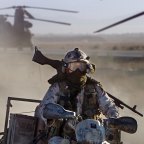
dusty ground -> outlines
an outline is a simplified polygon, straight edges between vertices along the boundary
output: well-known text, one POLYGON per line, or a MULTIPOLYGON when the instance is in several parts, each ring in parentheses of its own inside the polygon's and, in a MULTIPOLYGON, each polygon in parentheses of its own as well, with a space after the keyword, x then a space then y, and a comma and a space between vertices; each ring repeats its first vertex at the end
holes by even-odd
MULTIPOLYGON (((6 106, 6 102, 8 97, 17 97, 38 99, 42 99, 49 85, 46 81, 57 72, 49 66, 42 66, 37 64, 32 61, 33 52, 28 49, 19 50, 15 49, 6 49, 6 50, 2 48, 0 54, 0 65, 1 69, 0 74, 0 118, 1 116, 0 125, 0 132, 3 131, 4 125, 5 114, 6 106)), ((132 106, 136 104, 139 107, 137 108, 143 115, 144 109, 143 101, 144 101, 143 95, 144 87, 144 61, 142 60, 127 61, 118 59, 110 58, 99 58, 92 56, 91 61, 96 64, 96 72, 94 75, 90 75, 100 81, 104 89, 115 96, 122 100, 129 105, 132 106)), ((138 130, 136 134, 132 135, 124 133, 122 134, 122 138, 125 144, 143 144, 143 136, 142 136, 144 125, 143 118, 133 113, 125 108, 124 110, 120 110, 122 116, 126 115, 132 116, 137 119, 138 125, 138 130)), ((47 50, 42 52, 49 52, 54 51, 54 54, 48 54, 46 55, 52 58, 62 59, 64 54, 60 51, 66 51, 72 47, 77 47, 75 43, 73 46, 68 47, 68 45, 63 45, 63 48, 60 49, 59 47, 51 49, 51 47, 47 47, 47 50)), ((14 102, 13 105, 12 112, 22 113, 23 112, 28 112, 33 111, 36 105, 14 102)), ((88 54, 90 49, 79 47, 85 50, 88 54)))

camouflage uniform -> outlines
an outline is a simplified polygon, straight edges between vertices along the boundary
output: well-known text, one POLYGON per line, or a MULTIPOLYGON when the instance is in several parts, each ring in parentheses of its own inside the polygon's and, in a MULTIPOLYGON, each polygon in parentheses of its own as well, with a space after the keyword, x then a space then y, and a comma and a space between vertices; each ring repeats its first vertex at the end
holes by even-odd
MULTIPOLYGON (((81 115, 84 119, 89 118, 93 118, 98 119, 100 115, 101 111, 107 118, 112 117, 118 117, 118 110, 114 103, 113 102, 108 96, 107 94, 101 87, 98 83, 92 81, 92 82, 87 84, 83 87, 81 89, 75 96, 72 96, 71 93, 75 93, 70 89, 65 81, 61 81, 63 82, 58 82, 51 85, 45 96, 40 105, 40 114, 43 120, 47 121, 46 120, 43 116, 43 108, 49 103, 57 103, 61 105, 68 110, 72 110, 76 112, 78 114, 76 115, 81 115)), ((55 135, 59 134, 57 133, 57 131, 55 135)))
MULTIPOLYGON (((47 121, 43 116, 43 111, 45 107, 48 103, 56 103, 62 105, 65 109, 75 111, 77 115, 81 115, 83 119, 88 119, 86 118, 95 119, 99 119, 101 113, 107 117, 108 118, 112 117, 116 118, 119 116, 118 109, 111 99, 109 97, 105 91, 101 87, 100 83, 95 80, 92 79, 86 75, 92 68, 92 66, 89 62, 86 55, 81 51, 78 50, 78 49, 74 49, 76 50, 69 52, 66 56, 64 63, 65 62, 63 69, 64 69, 63 73, 67 73, 67 64, 77 61, 80 62, 86 62, 88 68, 86 72, 84 75, 84 82, 83 80, 81 84, 80 82, 80 86, 73 84, 72 85, 73 79, 67 79, 67 77, 62 74, 62 78, 56 78, 56 79, 52 85, 51 85, 42 101, 39 106, 39 114, 40 116, 45 122, 47 125, 47 121)), ((59 126, 59 124, 52 128, 52 135, 49 137, 57 136, 61 135, 59 136, 65 137, 66 133, 62 133, 61 130, 62 125, 64 128, 63 121, 59 126)), ((59 139, 61 138, 57 137, 57 141, 61 140, 59 139)))

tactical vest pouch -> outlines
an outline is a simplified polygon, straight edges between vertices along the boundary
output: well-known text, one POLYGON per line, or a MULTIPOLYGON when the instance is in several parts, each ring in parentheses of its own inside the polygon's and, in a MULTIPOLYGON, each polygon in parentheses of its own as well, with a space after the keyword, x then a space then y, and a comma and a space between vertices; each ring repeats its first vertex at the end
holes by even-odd
POLYGON ((84 95, 83 108, 83 112, 82 112, 85 117, 86 115, 86 118, 94 118, 94 115, 98 115, 100 114, 99 111, 99 107, 97 99, 97 93, 95 87, 95 85, 93 84, 87 84, 84 91, 84 95))

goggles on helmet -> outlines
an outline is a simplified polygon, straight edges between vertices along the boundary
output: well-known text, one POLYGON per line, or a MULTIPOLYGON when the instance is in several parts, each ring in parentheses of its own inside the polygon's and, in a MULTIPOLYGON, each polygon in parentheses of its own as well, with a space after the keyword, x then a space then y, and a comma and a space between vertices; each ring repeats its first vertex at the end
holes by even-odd
POLYGON ((87 67, 87 63, 83 62, 70 62, 72 63, 68 63, 68 68, 70 73, 71 72, 76 71, 78 69, 82 72, 86 71, 87 67))

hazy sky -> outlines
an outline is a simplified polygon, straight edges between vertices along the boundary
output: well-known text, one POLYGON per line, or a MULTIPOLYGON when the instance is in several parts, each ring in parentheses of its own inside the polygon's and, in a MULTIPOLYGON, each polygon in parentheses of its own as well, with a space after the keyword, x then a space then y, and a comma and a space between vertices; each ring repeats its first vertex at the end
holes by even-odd
MULTIPOLYGON (((67 26, 61 25, 42 22, 39 22, 33 21, 33 27, 31 30, 34 34, 38 33, 43 34, 56 34, 71 33, 75 34, 76 33, 93 34, 93 31, 97 30, 112 23, 140 12, 144 11, 144 0, 0 0, 1 5, 0 6, 1 8, 6 7, 17 5, 22 5, 35 6, 53 8, 62 9, 66 9, 79 11, 79 13, 77 14, 52 11, 51 11, 32 9, 27 9, 33 16, 37 18, 41 18, 51 20, 55 20, 59 21, 68 22, 72 24, 71 26, 67 26)), ((100 33, 133 33, 144 32, 144 16, 139 17, 133 20, 100 33)), ((14 10, 12 9, 10 10, 2 10, 1 9, 0 14, 14 14, 14 10)), ((12 18, 8 18, 12 22, 12 18)))

